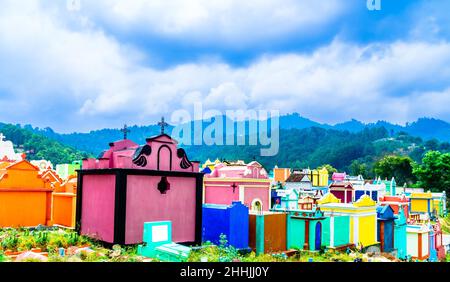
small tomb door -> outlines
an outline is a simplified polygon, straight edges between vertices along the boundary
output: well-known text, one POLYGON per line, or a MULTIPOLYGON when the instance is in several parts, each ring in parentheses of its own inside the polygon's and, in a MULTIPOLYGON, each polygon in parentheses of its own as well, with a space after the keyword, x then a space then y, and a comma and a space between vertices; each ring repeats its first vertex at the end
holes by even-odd
POLYGON ((158 170, 171 171, 172 169, 172 152, 170 148, 166 145, 162 145, 159 149, 158 151, 157 160, 157 168, 158 170))
POLYGON ((315 250, 320 250, 321 248, 321 240, 322 230, 322 226, 321 222, 319 222, 316 224, 315 233, 315 250))

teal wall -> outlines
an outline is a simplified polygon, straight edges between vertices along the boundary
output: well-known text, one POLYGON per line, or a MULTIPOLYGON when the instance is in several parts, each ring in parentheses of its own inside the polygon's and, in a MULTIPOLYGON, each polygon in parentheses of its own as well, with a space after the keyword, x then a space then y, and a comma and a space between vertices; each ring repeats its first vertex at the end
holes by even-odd
POLYGON ((265 231, 264 226, 264 215, 257 215, 256 218, 256 243, 255 241, 256 247, 256 253, 257 255, 265 253, 264 252, 264 244, 265 239, 264 235, 265 231))
MULTIPOLYGON (((350 232, 350 216, 334 216, 334 246, 337 246, 349 244, 350 232)), ((322 241, 322 245, 329 247, 330 245, 330 238, 331 234, 330 229, 330 218, 326 217, 322 224, 323 236, 322 241)))
MULTIPOLYGON (((303 249, 305 242, 305 225, 306 220, 297 218, 292 218, 288 215, 288 240, 287 245, 288 243, 288 248, 303 249)), ((324 225, 323 220, 319 220, 309 219, 309 245, 311 251, 315 249, 315 235, 316 226, 318 222, 322 222, 322 246, 324 246, 324 225)))
POLYGON ((288 232, 288 248, 290 248, 303 249, 303 248, 305 241, 304 235, 305 231, 305 222, 304 220, 296 219, 292 219, 289 215, 288 219, 289 223, 287 224, 289 225, 288 232))
POLYGON ((327 217, 323 220, 322 225, 323 232, 322 243, 323 245, 328 247, 329 245, 330 247, 330 221, 329 217, 327 217))
POLYGON ((396 225, 394 230, 394 248, 397 249, 397 256, 398 258, 405 259, 407 254, 407 243, 406 239, 407 235, 406 230, 406 225, 398 226, 396 225))

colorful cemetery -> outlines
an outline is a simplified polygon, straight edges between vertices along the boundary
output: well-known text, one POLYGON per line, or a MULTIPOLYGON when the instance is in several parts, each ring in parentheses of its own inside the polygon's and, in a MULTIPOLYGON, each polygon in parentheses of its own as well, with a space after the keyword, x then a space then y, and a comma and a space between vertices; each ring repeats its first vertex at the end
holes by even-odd
POLYGON ((316 203, 321 197, 320 195, 312 195, 308 193, 303 192, 299 192, 295 189, 277 189, 276 192, 278 197, 280 197, 280 203, 277 203, 272 207, 277 209, 292 210, 298 210, 296 209, 305 210, 312 210, 316 203))
POLYGON ((435 215, 435 216, 444 217, 447 215, 447 207, 446 194, 444 190, 443 192, 439 193, 432 193, 433 205, 433 211, 435 215))
POLYGON ((221 245, 222 235, 227 241, 227 245, 232 246, 237 249, 248 249, 249 245, 249 208, 240 202, 233 202, 232 205, 203 204, 202 221, 202 242, 210 242, 216 245, 221 245))
POLYGON ((1 134, 0 132, 0 162, 15 162, 20 161, 24 159, 22 154, 18 153, 15 152, 14 148, 14 144, 10 141, 4 141, 5 137, 2 132, 1 134))
POLYGON ((21 160, 7 166, 0 170, 0 227, 33 227, 39 225, 52 225, 51 216, 53 186, 48 176, 41 175, 39 168, 33 165, 28 160, 21 160))
MULTIPOLYGON (((350 216, 346 214, 339 214, 332 211, 323 214, 327 217, 323 220, 323 245, 331 249, 342 249, 351 246, 356 246, 350 242, 350 216)), ((324 197, 317 202, 319 206, 323 204, 336 204, 340 203, 340 200, 336 198, 332 193, 327 193, 324 197)))
POLYGON ((62 184, 55 188, 52 194, 52 216, 53 224, 65 227, 74 228, 76 223, 76 204, 77 182, 77 175, 70 175, 62 184))
POLYGON ((398 215, 400 209, 403 210, 403 214, 408 218, 409 218, 409 212, 410 200, 404 195, 400 195, 398 196, 383 196, 379 198, 379 203, 382 207, 383 206, 389 205, 393 210, 395 215, 398 215))
POLYGON ((208 204, 213 204, 230 205, 235 201, 239 201, 248 206, 251 211, 268 211, 271 207, 271 184, 266 171, 256 160, 246 164, 242 161, 237 162, 216 164, 211 174, 205 174, 203 185, 203 203, 208 204))
POLYGON ((203 174, 199 172, 199 163, 190 161, 184 150, 177 147, 177 142, 164 132, 164 127, 167 123, 161 121, 161 135, 145 139, 147 144, 139 145, 130 140, 126 139, 126 132, 123 140, 110 143, 108 150, 104 151, 98 159, 83 159, 82 168, 78 173, 77 202, 76 216, 77 226, 80 233, 111 244, 137 244, 143 241, 142 235, 145 222, 170 221, 172 225, 172 241, 178 243, 201 244, 202 232, 201 228, 202 212, 202 186, 203 174))
POLYGON ((296 191, 298 190, 292 189, 279 189, 281 190, 276 190, 277 192, 277 196, 281 197, 281 201, 280 204, 277 204, 272 207, 276 208, 280 208, 286 210, 294 210, 298 209, 299 201, 299 192, 296 191))
POLYGON ((221 163, 219 159, 216 159, 213 163, 210 159, 206 159, 208 160, 203 164, 202 164, 201 168, 201 172, 207 174, 211 173, 214 169, 214 166, 217 164, 221 163))
POLYGON ((402 194, 406 195, 408 197, 413 193, 424 193, 424 189, 422 188, 414 188, 406 187, 406 182, 405 185, 403 187, 399 187, 395 190, 397 190, 397 194, 401 195, 402 194))
POLYGON ((445 248, 443 244, 443 234, 440 222, 438 221, 433 225, 434 237, 434 246, 436 250, 438 260, 444 260, 446 257, 446 252, 445 248))
POLYGON ((344 203, 330 192, 318 201, 318 206, 325 214, 325 216, 350 216, 349 241, 351 243, 358 247, 365 248, 376 245, 378 244, 377 237, 377 221, 376 202, 366 195, 362 196, 359 200, 353 203, 344 203))
POLYGON ((422 221, 427 220, 434 217, 433 208, 433 197, 430 191, 425 193, 411 193, 410 198, 410 210, 409 212, 411 216, 416 215, 415 219, 417 220, 418 219, 422 221))
POLYGON ((323 213, 318 209, 314 209, 312 210, 295 210, 287 212, 287 249, 298 249, 316 251, 321 250, 324 243, 324 238, 323 222, 325 218, 323 213))
MULTIPOLYGON (((287 245, 289 249, 319 250, 323 247, 334 249, 340 249, 351 246, 350 241, 350 217, 347 215, 340 215, 333 213, 326 216, 324 214, 319 208, 315 208, 311 204, 311 208, 307 209, 287 210, 287 245)), ((319 203, 327 203, 331 202, 338 203, 341 202, 331 194, 327 194, 319 203)), ((276 211, 281 211, 281 209, 273 209, 276 211)))
POLYGON ((344 171, 343 173, 338 172, 334 172, 332 175, 332 181, 335 182, 342 182, 346 180, 344 179, 348 176, 347 175, 344 171))
POLYGON ((298 202, 298 209, 303 210, 312 210, 313 208, 316 204, 316 200, 314 197, 310 196, 306 195, 308 196, 303 196, 299 197, 298 202))
POLYGON ((422 260, 427 260, 430 256, 430 241, 429 237, 430 229, 426 224, 420 225, 407 225, 407 255, 413 259, 422 260))
POLYGON ((295 190, 299 198, 309 196, 317 200, 321 198, 329 187, 317 186, 313 185, 313 183, 319 184, 328 183, 328 174, 324 174, 323 170, 312 170, 306 169, 301 171, 294 171, 288 178, 285 183, 284 188, 286 190, 295 190), (326 176, 326 181, 324 180, 326 176))
POLYGON ((377 206, 377 232, 378 236, 377 239, 380 244, 380 248, 381 252, 389 253, 394 251, 394 238, 395 230, 394 221, 396 218, 393 209, 388 205, 383 206, 377 206))
POLYGON ((329 183, 329 175, 328 170, 324 167, 320 169, 316 169, 312 170, 312 183, 313 187, 328 187, 329 183))
POLYGON ((359 185, 355 186, 353 185, 354 190, 354 194, 353 201, 358 201, 361 196, 366 195, 367 195, 377 202, 379 201, 379 198, 383 196, 386 188, 384 183, 378 184, 365 183, 364 185, 359 185))
POLYGON ((273 170, 273 182, 275 183, 279 183, 284 184, 291 174, 291 169, 287 168, 278 168, 276 165, 275 168, 273 170))
POLYGON ((75 175, 77 170, 81 169, 81 161, 75 161, 69 164, 57 164, 55 169, 57 174, 63 179, 68 179, 70 176, 75 175))
POLYGON ((33 163, 14 153, 13 144, 0 138, 0 227, 35 227, 39 225, 56 226, 75 230, 80 234, 105 243, 125 245, 139 244, 136 254, 164 261, 186 261, 193 249, 184 245, 222 245, 231 246, 239 250, 253 250, 258 254, 287 254, 294 250, 317 251, 327 249, 343 251, 355 247, 367 252, 381 252, 395 254, 397 258, 436 261, 445 259, 446 254, 440 222, 433 224, 429 220, 446 215, 446 193, 411 192, 408 197, 404 194, 396 195, 395 179, 365 183, 361 176, 354 177, 341 173, 333 173, 333 182, 328 186, 328 172, 324 169, 295 171, 274 167, 275 189, 271 189, 271 180, 260 163, 206 161, 200 173, 199 162, 190 161, 186 153, 171 136, 164 133, 165 122, 161 122, 161 134, 147 139, 145 144, 139 145, 126 138, 113 142, 96 158, 83 159, 81 166, 79 162, 56 166, 56 171, 52 169, 52 164, 44 160, 33 163), (272 191, 280 201, 271 205, 272 191))
POLYGON ((287 250, 287 214, 280 212, 269 212, 266 211, 257 213, 251 212, 249 216, 249 247, 257 253, 255 254, 270 253, 279 253, 287 250))
POLYGON ((351 183, 354 190, 363 190, 365 182, 364 177, 363 179, 362 175, 354 176, 346 175, 344 181, 344 182, 348 182, 351 183))
POLYGON ((40 171, 42 172, 50 170, 53 170, 53 163, 52 165, 51 161, 45 160, 31 160, 30 163, 39 168, 40 171))
POLYGON ((297 192, 310 191, 312 190, 312 183, 310 177, 308 173, 304 171, 300 172, 294 171, 287 179, 285 183, 285 189, 290 190, 296 190, 297 192))
POLYGON ((173 229, 171 221, 160 221, 158 222, 145 222, 143 225, 143 244, 138 246, 137 254, 143 256, 158 259, 162 261, 166 261, 179 262, 186 261, 192 248, 173 242, 172 239, 172 233, 173 229))
POLYGON ((353 185, 349 182, 335 182, 331 184, 329 188, 329 192, 335 196, 337 198, 341 200, 341 203, 351 203, 353 198, 353 191, 354 193, 353 185))
POLYGON ((398 213, 396 218, 394 221, 394 249, 396 250, 397 258, 405 260, 407 257, 408 250, 407 249, 407 218, 405 215, 404 211, 405 210, 400 207, 398 207, 398 213))
POLYGON ((384 194, 387 195, 393 196, 397 195, 396 192, 396 182, 394 177, 390 180, 384 179, 386 180, 381 180, 380 176, 378 179, 374 180, 373 184, 385 184, 385 190, 384 194))

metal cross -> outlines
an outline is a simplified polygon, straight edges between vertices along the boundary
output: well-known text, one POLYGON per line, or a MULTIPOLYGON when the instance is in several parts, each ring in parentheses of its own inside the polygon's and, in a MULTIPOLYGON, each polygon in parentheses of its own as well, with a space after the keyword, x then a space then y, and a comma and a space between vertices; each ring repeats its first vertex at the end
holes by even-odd
POLYGON ((233 183, 231 186, 233 189, 233 193, 235 193, 235 188, 239 187, 235 184, 237 183, 233 183))
POLYGON ((158 123, 158 124, 161 128, 161 134, 164 134, 164 130, 165 126, 169 125, 165 122, 164 117, 162 117, 161 122, 158 123))
POLYGON ((119 130, 124 134, 124 140, 127 139, 127 133, 131 132, 130 131, 127 126, 126 124, 125 124, 123 129, 119 130))

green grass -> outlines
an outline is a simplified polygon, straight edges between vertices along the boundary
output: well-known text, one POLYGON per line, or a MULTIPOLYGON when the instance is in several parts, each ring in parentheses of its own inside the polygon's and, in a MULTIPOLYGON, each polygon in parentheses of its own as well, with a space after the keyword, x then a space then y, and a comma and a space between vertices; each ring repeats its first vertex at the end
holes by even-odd
MULTIPOLYGON (((105 248, 96 241, 84 236, 80 236, 75 231, 63 229, 45 230, 32 230, 20 228, 16 229, 9 228, 7 229, 0 229, 0 262, 9 261, 9 257, 4 255, 5 251, 11 251, 15 252, 28 251, 36 248, 40 248, 42 252, 48 252, 48 262, 138 262, 145 259, 136 255, 136 247, 123 247, 116 245, 111 249, 105 248), (82 251, 76 254, 70 251, 84 246, 89 246, 90 251, 82 251), (59 253, 59 248, 66 248, 66 255, 61 257, 59 253)), ((36 261, 36 259, 28 259, 25 261, 36 261)))
MULTIPOLYGON (((137 255, 137 246, 126 247, 115 245, 110 249, 104 247, 96 241, 80 235, 73 231, 64 229, 44 230, 30 230, 29 229, 0 229, 0 262, 6 262, 11 261, 11 258, 5 255, 5 251, 26 251, 36 248, 40 248, 42 252, 48 252, 48 262, 142 262, 145 258, 137 255), (89 245, 88 251, 82 251, 74 252, 75 249, 89 245), (59 253, 59 248, 66 248, 66 253, 63 257, 59 253)), ((242 254, 232 247, 227 246, 227 241, 225 236, 221 236, 221 243, 217 246, 207 242, 200 248, 192 250, 188 259, 188 262, 282 262, 354 262, 355 260, 364 261, 376 261, 381 257, 372 257, 354 250, 350 252, 337 252, 330 250, 323 250, 319 252, 313 252, 298 250, 297 254, 291 257, 281 254, 263 254, 257 255, 253 252, 242 254)), ((450 254, 448 254, 445 261, 450 261, 450 254)), ((29 259, 25 261, 36 261, 36 259, 29 259)), ((449 221, 449 216, 443 220, 449 221)))

